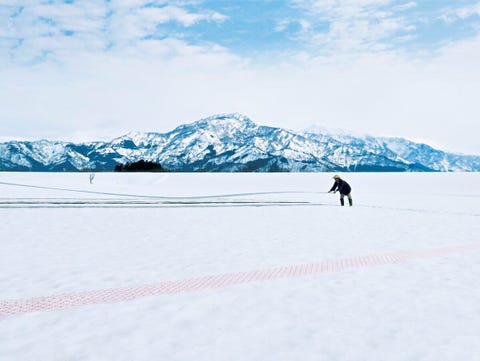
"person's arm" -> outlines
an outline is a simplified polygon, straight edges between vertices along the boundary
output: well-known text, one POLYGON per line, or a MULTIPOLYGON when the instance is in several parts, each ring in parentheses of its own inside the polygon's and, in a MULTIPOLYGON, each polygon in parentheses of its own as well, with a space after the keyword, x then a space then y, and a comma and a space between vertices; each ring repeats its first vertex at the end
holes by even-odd
POLYGON ((333 191, 335 192, 335 190, 338 185, 338 184, 339 183, 335 182, 331 189, 330 188, 329 193, 333 191))

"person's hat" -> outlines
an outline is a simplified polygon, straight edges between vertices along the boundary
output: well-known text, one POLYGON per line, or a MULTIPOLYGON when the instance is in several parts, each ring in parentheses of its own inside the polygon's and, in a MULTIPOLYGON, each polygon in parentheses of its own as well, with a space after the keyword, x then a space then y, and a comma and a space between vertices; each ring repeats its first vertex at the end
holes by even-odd
POLYGON ((339 179, 342 178, 338 175, 334 175, 333 179, 334 178, 335 179, 339 179))

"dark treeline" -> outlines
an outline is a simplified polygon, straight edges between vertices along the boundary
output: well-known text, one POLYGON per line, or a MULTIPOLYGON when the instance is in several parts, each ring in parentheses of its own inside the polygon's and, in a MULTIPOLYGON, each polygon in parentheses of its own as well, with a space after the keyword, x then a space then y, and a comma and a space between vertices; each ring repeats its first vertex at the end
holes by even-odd
POLYGON ((115 172, 169 172, 158 163, 141 160, 136 162, 116 165, 114 169, 115 172))

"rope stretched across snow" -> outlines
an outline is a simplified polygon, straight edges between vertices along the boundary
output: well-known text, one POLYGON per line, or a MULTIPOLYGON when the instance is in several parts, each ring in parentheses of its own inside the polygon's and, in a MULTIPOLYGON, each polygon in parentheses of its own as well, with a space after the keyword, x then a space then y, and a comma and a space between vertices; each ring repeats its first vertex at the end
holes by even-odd
POLYGON ((113 196, 122 197, 147 198, 154 199, 163 199, 167 200, 171 199, 175 200, 188 199, 198 199, 221 198, 242 197, 260 195, 287 194, 324 194, 329 192, 319 192, 297 191, 280 191, 258 192, 253 192, 230 194, 209 195, 191 196, 167 196, 145 195, 117 193, 94 191, 64 188, 41 186, 25 184, 5 182, 0 182, 0 185, 4 185, 13 186, 33 188, 51 190, 73 192, 77 193, 92 194, 113 196))
MULTIPOLYGON (((140 199, 147 199, 166 202, 141 203, 129 202, 122 203, 120 200, 112 200, 109 205, 106 200, 86 200, 82 202, 79 200, 71 201, 67 200, 57 201, 51 199, 47 201, 40 199, 30 202, 26 199, 14 200, 8 199, 0 202, 0 208, 83 208, 88 207, 103 208, 122 207, 141 208, 147 206, 152 208, 156 206, 161 207, 175 206, 180 207, 216 207, 249 206, 263 207, 270 206, 332 206, 333 204, 322 203, 306 201, 252 201, 246 202, 236 201, 226 202, 222 205, 221 202, 210 202, 213 204, 206 204, 209 202, 182 203, 182 201, 188 201, 245 197, 263 195, 286 195, 298 194, 309 195, 327 194, 330 192, 296 191, 284 191, 252 192, 227 194, 189 196, 168 196, 146 195, 104 192, 63 188, 32 185, 16 183, 0 182, 0 185, 14 186, 71 192, 109 196, 140 199), (117 205, 111 203, 115 201, 117 205)), ((463 216, 467 216, 480 217, 479 213, 452 212, 448 211, 410 208, 402 208, 374 205, 358 204, 354 207, 414 212, 463 216)))

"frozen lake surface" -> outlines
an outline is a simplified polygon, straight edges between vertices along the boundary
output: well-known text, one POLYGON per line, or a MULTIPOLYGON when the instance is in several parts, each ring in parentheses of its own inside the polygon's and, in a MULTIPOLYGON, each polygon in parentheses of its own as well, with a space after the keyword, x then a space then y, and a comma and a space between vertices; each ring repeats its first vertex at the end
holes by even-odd
POLYGON ((339 207, 338 195, 326 194, 333 183, 331 174, 98 174, 90 185, 88 173, 0 173, 0 360, 378 360, 478 360, 480 319, 480 207, 480 173, 359 173, 343 175, 353 188, 354 207, 339 207))

